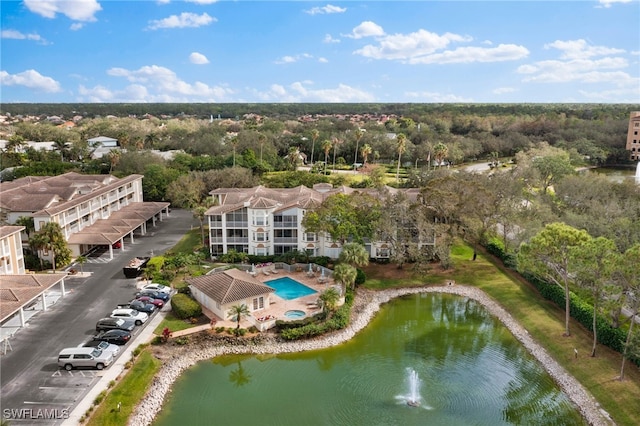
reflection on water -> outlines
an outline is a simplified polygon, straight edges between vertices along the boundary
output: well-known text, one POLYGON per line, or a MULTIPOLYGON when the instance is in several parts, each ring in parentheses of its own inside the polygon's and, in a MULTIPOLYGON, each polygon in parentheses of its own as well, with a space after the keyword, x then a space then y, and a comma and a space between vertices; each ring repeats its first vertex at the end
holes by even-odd
POLYGON ((302 353, 265 356, 225 356, 201 363, 190 369, 178 380, 156 424, 223 425, 428 425, 584 424, 579 414, 549 376, 509 332, 478 303, 463 297, 430 293, 403 297, 383 306, 369 326, 350 341, 333 348, 302 353), (406 397, 420 400, 420 407, 407 406, 406 397), (405 397, 404 403, 399 403, 398 395, 405 397))

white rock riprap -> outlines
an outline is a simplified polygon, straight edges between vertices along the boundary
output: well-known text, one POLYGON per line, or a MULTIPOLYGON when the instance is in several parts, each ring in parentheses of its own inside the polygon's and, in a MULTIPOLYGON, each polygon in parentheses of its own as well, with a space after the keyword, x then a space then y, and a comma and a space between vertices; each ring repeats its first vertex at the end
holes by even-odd
POLYGON ((225 354, 257 354, 298 352, 325 348, 333 346, 350 339, 366 326, 382 305, 397 297, 410 294, 435 292, 455 294, 473 299, 484 305, 492 315, 499 319, 526 348, 543 366, 570 399, 578 408, 588 423, 595 426, 606 426, 614 423, 585 388, 569 374, 539 345, 530 337, 527 331, 514 320, 512 316, 490 297, 477 288, 458 285, 391 289, 380 291, 359 290, 354 303, 350 325, 343 330, 315 339, 293 342, 283 342, 270 337, 265 338, 258 344, 231 340, 226 344, 208 342, 176 347, 154 379, 146 395, 136 408, 127 423, 132 426, 149 425, 160 410, 166 397, 176 379, 187 369, 199 361, 225 354))

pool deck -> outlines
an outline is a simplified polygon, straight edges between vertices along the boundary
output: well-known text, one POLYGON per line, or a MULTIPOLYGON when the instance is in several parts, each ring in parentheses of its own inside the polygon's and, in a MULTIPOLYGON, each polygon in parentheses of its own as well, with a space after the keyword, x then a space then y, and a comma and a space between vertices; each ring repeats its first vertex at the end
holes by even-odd
MULTIPOLYGON (((272 292, 270 296, 270 306, 263 310, 258 311, 251 315, 258 317, 264 317, 270 315, 281 320, 293 320, 284 316, 286 311, 293 310, 299 310, 304 311, 308 316, 319 312, 321 310, 315 304, 321 292, 325 290, 330 286, 336 284, 333 279, 328 279, 321 283, 319 279, 321 275, 318 271, 312 276, 308 276, 308 271, 298 272, 289 272, 278 268, 277 273, 269 273, 269 275, 262 273, 255 274, 255 278, 268 286, 268 281, 283 277, 289 277, 317 291, 317 293, 305 296, 292 300, 286 300, 278 296, 272 292)), ((236 322, 222 319, 216 316, 207 309, 204 313, 210 318, 214 316, 216 320, 215 327, 230 327, 234 328, 237 326, 236 322)), ((248 328, 254 325, 253 321, 248 318, 243 318, 240 324, 240 328, 248 328)))

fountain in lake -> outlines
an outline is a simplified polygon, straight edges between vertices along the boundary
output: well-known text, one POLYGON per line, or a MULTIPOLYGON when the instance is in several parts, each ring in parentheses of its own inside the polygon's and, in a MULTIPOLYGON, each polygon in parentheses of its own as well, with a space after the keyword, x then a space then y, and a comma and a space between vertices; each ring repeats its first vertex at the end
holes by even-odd
POLYGON ((637 165, 635 176, 635 182, 640 185, 640 160, 637 165))
POLYGON ((414 369, 408 368, 407 369, 408 393, 398 398, 403 401, 409 406, 414 407, 418 407, 421 405, 420 386, 420 381, 419 377, 417 373, 414 369))

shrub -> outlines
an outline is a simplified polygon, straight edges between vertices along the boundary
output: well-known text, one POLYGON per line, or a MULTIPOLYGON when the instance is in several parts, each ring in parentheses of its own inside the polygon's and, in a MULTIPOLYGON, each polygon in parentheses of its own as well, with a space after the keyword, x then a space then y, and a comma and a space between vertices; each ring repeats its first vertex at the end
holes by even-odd
POLYGON ((202 315, 202 309, 199 303, 186 294, 178 293, 171 298, 171 307, 174 314, 177 318, 182 319, 186 319, 192 317, 198 317, 202 315))
POLYGON ((355 281, 355 284, 356 286, 364 284, 366 280, 366 275, 363 270, 362 270, 359 268, 357 268, 357 273, 355 281))

